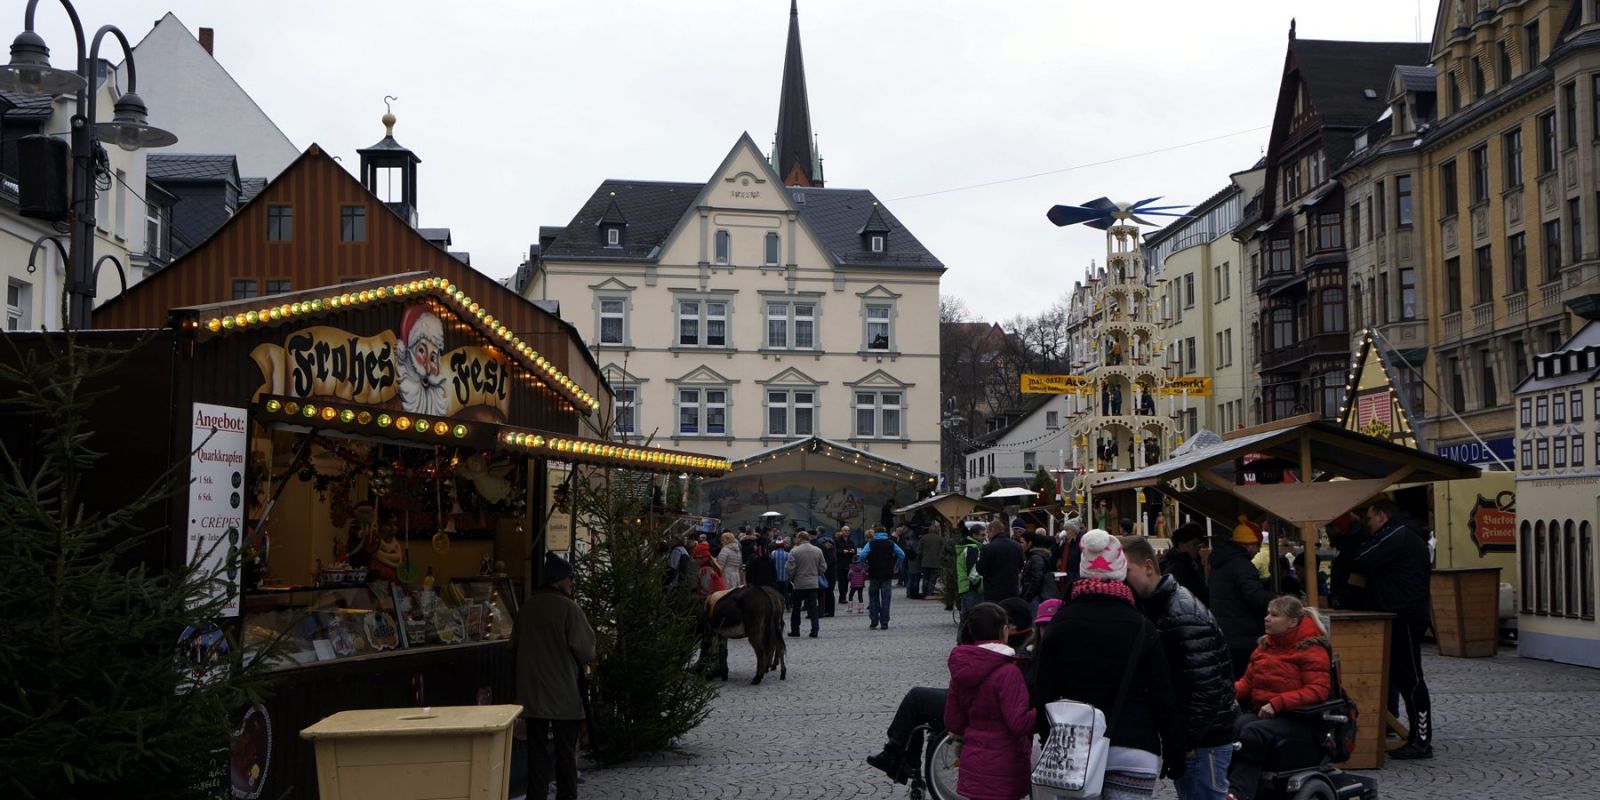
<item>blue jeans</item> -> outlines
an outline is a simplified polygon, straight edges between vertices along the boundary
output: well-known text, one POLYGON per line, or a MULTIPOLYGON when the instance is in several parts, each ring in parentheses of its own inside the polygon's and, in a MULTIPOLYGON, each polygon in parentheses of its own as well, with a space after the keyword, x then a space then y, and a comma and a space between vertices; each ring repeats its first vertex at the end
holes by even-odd
POLYGON ((890 606, 894 585, 894 579, 869 580, 868 593, 868 602, 869 620, 874 625, 888 626, 890 618, 890 606))
POLYGON ((1198 748, 1187 758, 1183 777, 1175 782, 1175 788, 1180 800, 1226 800, 1229 790, 1228 773, 1233 754, 1231 743, 1214 747, 1198 748))

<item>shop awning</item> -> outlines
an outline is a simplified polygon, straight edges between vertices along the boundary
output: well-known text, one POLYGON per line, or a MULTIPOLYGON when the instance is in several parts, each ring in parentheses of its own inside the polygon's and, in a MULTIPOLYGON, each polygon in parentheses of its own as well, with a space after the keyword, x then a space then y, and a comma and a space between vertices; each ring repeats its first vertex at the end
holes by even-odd
POLYGON ((896 515, 913 515, 925 509, 929 509, 949 519, 955 520, 977 511, 991 511, 998 510, 991 505, 958 493, 944 493, 923 499, 892 511, 896 515))

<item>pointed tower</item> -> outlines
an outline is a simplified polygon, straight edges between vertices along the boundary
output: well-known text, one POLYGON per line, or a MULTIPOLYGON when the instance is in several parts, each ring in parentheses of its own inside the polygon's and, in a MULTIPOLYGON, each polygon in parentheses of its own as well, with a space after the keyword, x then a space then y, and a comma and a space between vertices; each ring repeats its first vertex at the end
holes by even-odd
POLYGON ((373 194, 383 200, 388 207, 404 219, 413 227, 417 227, 417 166, 421 161, 412 151, 397 142, 392 135, 396 119, 390 111, 381 118, 387 132, 384 138, 372 146, 358 150, 362 183, 373 194))
POLYGON ((821 161, 817 156, 809 116, 809 108, 798 24, 797 0, 791 0, 791 13, 783 72, 777 128, 771 160, 773 168, 782 178, 785 185, 793 186, 820 187, 824 185, 821 161))

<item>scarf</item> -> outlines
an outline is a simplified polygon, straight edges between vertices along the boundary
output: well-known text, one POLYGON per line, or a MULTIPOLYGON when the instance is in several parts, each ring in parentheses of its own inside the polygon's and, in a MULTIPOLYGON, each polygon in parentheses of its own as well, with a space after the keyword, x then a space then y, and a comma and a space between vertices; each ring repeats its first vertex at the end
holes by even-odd
POLYGON ((1118 599, 1130 605, 1136 604, 1131 589, 1122 581, 1100 578, 1081 578, 1073 584, 1071 597, 1075 600, 1084 595, 1100 595, 1118 599))

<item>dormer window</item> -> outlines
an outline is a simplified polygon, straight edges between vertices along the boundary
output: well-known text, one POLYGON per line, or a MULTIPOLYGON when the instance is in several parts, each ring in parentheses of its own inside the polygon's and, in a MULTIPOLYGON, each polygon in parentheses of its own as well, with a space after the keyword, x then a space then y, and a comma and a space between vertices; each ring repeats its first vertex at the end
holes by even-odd
POLYGON ((605 228, 606 246, 611 247, 621 247, 621 228, 614 226, 608 226, 605 228))
POLYGON ((883 253, 885 250, 885 237, 880 234, 875 234, 870 237, 870 251, 876 253, 883 253))

